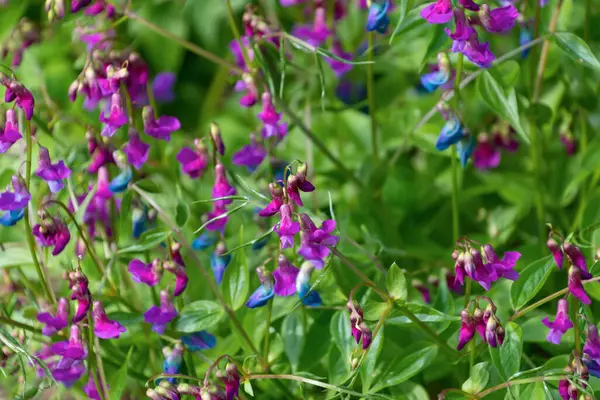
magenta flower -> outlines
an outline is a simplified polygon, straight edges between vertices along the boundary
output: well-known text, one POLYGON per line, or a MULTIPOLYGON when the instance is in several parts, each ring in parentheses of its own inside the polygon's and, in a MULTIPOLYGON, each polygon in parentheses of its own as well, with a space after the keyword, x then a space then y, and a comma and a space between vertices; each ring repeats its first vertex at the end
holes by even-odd
POLYGON ((305 41, 314 47, 318 47, 333 33, 327 28, 326 11, 324 7, 318 7, 315 11, 314 21, 313 24, 304 25, 294 28, 293 35, 305 41))
POLYGON ((157 120, 151 107, 147 106, 143 108, 144 130, 146 134, 160 140, 170 141, 170 135, 181 128, 181 124, 177 118, 169 116, 162 116, 157 120))
POLYGON ((228 363, 226 367, 225 374, 219 373, 217 375, 225 386, 225 400, 233 400, 239 397, 238 396, 240 381, 240 377, 237 371, 235 364, 228 363))
POLYGON ((171 102, 175 99, 175 95, 173 91, 173 87, 175 83, 177 78, 175 74, 170 72, 161 72, 156 75, 152 83, 152 92, 156 100, 157 101, 163 103, 171 102))
POLYGON ((163 264, 163 268, 168 272, 172 273, 175 277, 175 285, 173 295, 175 297, 179 296, 186 288, 189 280, 185 266, 183 264, 167 262, 163 264))
POLYGON ((54 353, 58 355, 62 356, 66 358, 77 360, 85 359, 87 356, 87 352, 83 345, 83 344, 78 325, 73 324, 70 329, 70 336, 68 341, 64 341, 58 342, 53 344, 51 348, 54 353))
POLYGON ((227 210, 224 206, 217 206, 215 205, 211 211, 206 214, 206 217, 209 221, 215 219, 206 225, 206 229, 210 231, 217 231, 224 232, 226 225, 228 221, 227 210))
POLYGON ((77 300, 77 307, 75 315, 72 320, 72 323, 77 323, 83 320, 87 316, 91 303, 91 295, 88 288, 89 283, 86 277, 81 272, 77 271, 69 274, 69 287, 72 289, 71 300, 77 300))
POLYGON ((67 178, 71 175, 71 171, 65 164, 63 160, 62 160, 52 165, 48 150, 44 147, 40 147, 39 154, 38 167, 35 174, 47 182, 50 190, 53 194, 59 191, 65 186, 63 180, 67 178))
POLYGON ((129 262, 128 270, 132 275, 133 280, 138 283, 143 283, 151 287, 156 286, 162 277, 163 269, 158 259, 156 259, 151 263, 147 264, 138 259, 134 259, 129 262))
POLYGON ((86 371, 85 364, 80 360, 76 360, 64 357, 57 363, 55 367, 52 371, 52 375, 54 379, 61 382, 64 386, 69 387, 82 377, 86 371))
MULTIPOLYGON (((88 380, 82 389, 88 397, 89 399, 96 400, 101 400, 98 390, 95 383, 93 374, 91 371, 88 378, 88 380)), ((106 395, 103 397, 106 398, 106 395)))
POLYGON ((321 228, 317 228, 308 215, 304 214, 300 214, 301 226, 301 246, 298 253, 313 264, 315 268, 320 269, 324 267, 324 259, 330 254, 330 250, 328 246, 334 246, 339 242, 339 237, 330 234, 335 230, 336 224, 335 220, 327 220, 323 221, 321 228))
POLYGON ((201 177, 204 173, 208 164, 208 157, 206 149, 200 140, 196 139, 194 143, 195 144, 194 149, 187 147, 183 147, 178 153, 176 157, 178 162, 181 164, 182 172, 188 175, 190 178, 195 179, 201 177))
POLYGON ((505 332, 503 327, 499 325, 498 321, 497 321, 495 316, 493 316, 488 319, 486 326, 485 335, 486 341, 491 347, 496 348, 502 345, 504 340, 505 332))
POLYGON ((108 110, 108 117, 106 111, 107 110, 103 110, 100 116, 100 121, 106 125, 102 128, 101 136, 112 137, 117 129, 128 123, 128 117, 122 103, 121 97, 117 92, 111 96, 110 107, 107 102, 108 110))
POLYGON ((489 43, 480 44, 477 34, 474 30, 468 40, 462 41, 454 41, 452 49, 452 52, 461 52, 473 63, 482 68, 489 68, 496 57, 489 48, 489 43))
POLYGON ((515 21, 519 16, 518 10, 511 4, 504 7, 497 8, 490 11, 488 4, 483 4, 479 13, 479 18, 482 25, 488 32, 499 33, 507 33, 514 27, 515 21))
POLYGON ((362 341, 362 348, 366 349, 370 346, 372 339, 372 333, 370 329, 366 324, 363 319, 363 312, 361 308, 355 304, 349 301, 347 304, 347 307, 350 312, 350 320, 352 335, 358 345, 362 341))
POLYGON ((588 328, 587 338, 584 345, 583 352, 587 355, 594 360, 600 360, 600 340, 598 332, 598 328, 593 324, 589 323, 588 328))
POLYGON ((552 238, 550 238, 547 242, 547 246, 548 248, 551 252, 554 259, 555 263, 559 269, 562 269, 563 264, 564 260, 564 254, 562 249, 560 245, 552 238))
POLYGON ((280 245, 282 249, 287 248, 293 247, 294 241, 294 237, 300 230, 300 223, 293 221, 292 216, 292 210, 290 206, 286 204, 283 204, 280 209, 281 219, 279 223, 275 228, 275 232, 276 231, 280 238, 280 245))
POLYGON ((239 104, 243 107, 249 108, 256 104, 258 100, 258 90, 251 75, 249 74, 243 74, 241 80, 238 80, 234 86, 234 90, 237 92, 247 92, 239 99, 239 104))
POLYGON ((55 256, 61 253, 69 242, 71 237, 68 228, 64 222, 57 218, 45 218, 41 223, 34 226, 33 229, 33 233, 41 247, 54 247, 51 255, 55 256))
POLYGON ((105 11, 106 11, 106 18, 113 18, 115 14, 115 10, 113 5, 107 4, 106 0, 97 0, 92 4, 84 11, 84 15, 93 16, 97 15, 105 11))
POLYGON ((271 202, 262 210, 258 214, 259 216, 264 217, 269 217, 274 215, 279 212, 280 208, 283 204, 284 200, 284 194, 283 190, 280 186, 275 183, 270 183, 269 188, 272 198, 271 202))
POLYGON ((572 136, 572 134, 565 132, 561 132, 560 135, 560 140, 567 153, 567 155, 571 156, 576 153, 577 147, 577 143, 576 139, 572 136))
POLYGON ((485 344, 486 340, 485 332, 486 330, 486 326, 492 312, 491 308, 486 309, 485 314, 478 306, 474 311, 473 315, 473 319, 475 324, 475 328, 477 332, 485 344))
POLYGON ((464 8, 471 11, 479 11, 480 8, 479 5, 474 2, 472 1, 474 0, 458 0, 458 3, 464 8))
POLYGON ((33 96, 29 90, 25 88, 22 84, 11 79, 3 73, 0 73, 0 84, 6 87, 5 94, 5 102, 8 103, 15 101, 16 105, 24 111, 27 121, 32 119, 34 108, 34 100, 33 96))
POLYGON ((464 12, 461 8, 457 8, 453 11, 455 24, 455 30, 453 34, 449 28, 445 28, 447 35, 452 39, 456 41, 464 41, 468 40, 473 33, 476 33, 474 29, 468 23, 464 12))
POLYGON ((274 291, 277 296, 289 296, 296 293, 296 279, 300 270, 289 262, 283 254, 279 256, 278 262, 278 266, 273 273, 273 276, 275 280, 274 287, 274 291))
POLYGON ((563 248, 564 252, 571 262, 573 266, 577 267, 580 271, 581 277, 584 279, 589 279, 593 276, 589 272, 587 266, 586 261, 584 256, 578 247, 570 243, 564 243, 563 248))
POLYGON ((270 125, 274 126, 277 125, 281 118, 281 114, 276 112, 276 110, 272 100, 271 94, 268 92, 264 92, 262 95, 262 110, 258 114, 258 118, 266 125, 270 125))
POLYGON ((499 278, 500 277, 504 277, 505 279, 514 280, 518 279, 519 275, 514 269, 515 265, 519 258, 520 258, 521 254, 517 252, 505 252, 503 258, 500 260, 497 256, 492 246, 486 243, 483 247, 485 257, 488 264, 491 264, 491 267, 494 268, 499 278))
POLYGON ((472 340, 475 334, 475 324, 472 317, 466 309, 461 312, 461 327, 459 333, 459 337, 458 341, 457 350, 462 350, 467 343, 472 340))
POLYGON ((113 194, 109 187, 110 183, 109 175, 108 170, 105 166, 99 168, 97 176, 97 190, 94 196, 105 201, 105 200, 112 198, 113 194))
POLYGON ((96 336, 103 339, 118 338, 122 333, 126 332, 126 328, 116 321, 109 320, 106 314, 102 305, 99 301, 95 301, 93 304, 92 316, 94 321, 94 332, 96 336))
MULTIPOLYGON (((332 69, 334 73, 338 78, 350 71, 354 65, 347 63, 328 57, 326 60, 332 69)), ((331 53, 340 58, 344 60, 351 61, 352 59, 352 53, 344 51, 341 44, 339 40, 335 40, 331 49, 331 53)))
POLYGON ((36 318, 37 320, 45 325, 42 330, 42 333, 47 336, 51 336, 62 329, 68 326, 69 310, 69 304, 68 300, 64 298, 59 298, 57 309, 55 317, 50 312, 39 313, 36 318))
POLYGON ((130 130, 129 135, 129 140, 124 146, 123 150, 127 156, 127 161, 132 165, 138 170, 145 164, 148 159, 150 146, 141 140, 139 135, 135 130, 130 130))
POLYGON ((233 154, 232 161, 235 165, 242 165, 247 167, 250 171, 254 171, 263 161, 267 155, 267 151, 262 143, 257 143, 256 136, 251 133, 250 138, 251 143, 242 147, 239 151, 233 154))
POLYGON ((27 206, 31 198, 31 196, 27 190, 25 183, 18 175, 14 175, 11 179, 12 191, 8 185, 5 192, 0 192, 0 210, 9 211, 22 209, 27 206))
POLYGON ((574 265, 569 269, 568 276, 568 288, 570 293, 580 301, 584 304, 588 305, 591 304, 591 301, 584 289, 581 278, 582 272, 579 268, 574 265))
MULTIPOLYGON (((222 163, 218 162, 215 168, 215 183, 212 190, 212 199, 218 198, 232 196, 236 194, 236 189, 229 184, 227 177, 225 168, 222 163)), ((215 208, 223 207, 233 202, 233 199, 224 199, 222 200, 218 200, 214 202, 215 208)))
POLYGON ((0 128, 0 153, 5 153, 15 143, 22 137, 19 131, 15 113, 13 109, 6 110, 6 119, 3 132, 0 128))
POLYGON ((167 324, 177 316, 177 312, 171 301, 168 293, 165 289, 160 292, 160 308, 154 305, 144 313, 144 321, 153 325, 152 330, 160 334, 164 333, 167 324))
POLYGON ((411 284, 413 288, 415 288, 422 296, 425 303, 427 304, 431 303, 431 294, 429 288, 420 281, 418 280, 412 280, 411 284))
POLYGON ((554 321, 550 321, 548 317, 544 318, 541 322, 550 329, 550 330, 547 336, 547 341, 554 344, 560 344, 563 333, 564 334, 573 327, 573 323, 569 319, 568 307, 568 303, 566 299, 560 299, 558 302, 556 316, 554 321))
POLYGON ((433 3, 422 9, 420 13, 421 17, 428 21, 428 23, 433 24, 444 24, 448 22, 452 19, 452 4, 450 0, 439 0, 435 3, 433 3))
POLYGON ((289 177, 287 181, 286 189, 288 197, 299 206, 304 206, 300 196, 299 191, 306 192, 311 192, 315 190, 314 185, 306 179, 307 167, 306 163, 302 163, 298 168, 296 174, 289 177))
POLYGON ((480 134, 477 138, 478 142, 473 154, 473 158, 474 164, 477 169, 484 170, 496 168, 500 164, 501 156, 501 152, 487 134, 480 134))

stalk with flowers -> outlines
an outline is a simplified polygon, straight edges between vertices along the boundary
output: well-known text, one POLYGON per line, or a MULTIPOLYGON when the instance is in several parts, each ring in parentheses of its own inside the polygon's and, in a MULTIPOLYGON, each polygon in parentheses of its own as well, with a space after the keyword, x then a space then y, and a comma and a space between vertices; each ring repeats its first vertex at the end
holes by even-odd
POLYGON ((417 398, 537 398, 592 399, 600 376, 600 341, 595 317, 598 299, 598 184, 596 75, 600 67, 591 26, 597 15, 591 1, 580 3, 521 1, 493 3, 477 1, 305 0, 172 2, 109 0, 53 0, 20 2, 0 0, 0 89, 3 93, 0 124, 1 183, 8 186, 0 195, 0 357, 2 398, 176 399, 417 398))

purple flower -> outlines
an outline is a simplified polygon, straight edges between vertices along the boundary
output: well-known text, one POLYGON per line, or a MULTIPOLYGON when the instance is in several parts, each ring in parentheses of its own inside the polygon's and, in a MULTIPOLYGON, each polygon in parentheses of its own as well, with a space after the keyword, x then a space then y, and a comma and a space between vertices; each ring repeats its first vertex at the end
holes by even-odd
POLYGON ((195 149, 188 147, 181 148, 176 157, 181 166, 183 173, 187 174, 190 178, 195 179, 201 177, 205 172, 208 162, 208 156, 206 152, 206 149, 200 140, 196 139, 194 143, 195 145, 195 149))
POLYGON ((9 103, 16 100, 16 105, 24 111, 27 121, 32 119, 34 108, 34 98, 30 91, 18 82, 12 80, 2 73, 0 73, 0 84, 6 87, 5 94, 5 102, 9 103))
POLYGON ((267 155, 267 151, 263 144, 259 144, 257 143, 255 135, 252 134, 250 137, 251 143, 242 147, 239 151, 233 154, 232 161, 235 165, 241 165, 246 166, 249 170, 253 171, 260 165, 267 155))
MULTIPOLYGON (((215 183, 212 190, 212 199, 232 196, 236 194, 236 189, 229 184, 227 177, 225 168, 222 163, 218 162, 215 168, 215 183)), ((214 202, 215 207, 219 208, 232 203, 234 201, 231 199, 225 199, 221 200, 218 200, 214 202)))
MULTIPOLYGON (((338 78, 350 71, 353 67, 353 65, 349 63, 346 63, 336 59, 328 57, 326 60, 331 67, 334 73, 338 78)), ((339 40, 335 40, 331 49, 331 53, 343 60, 352 61, 352 52, 344 52, 341 44, 339 40)))
POLYGON ((588 305, 592 303, 585 291, 581 280, 582 272, 579 268, 574 265, 569 269, 568 276, 568 288, 570 293, 580 301, 584 304, 588 305))
POLYGON ((108 169, 104 166, 99 168, 97 176, 97 190, 94 197, 105 200, 110 199, 113 195, 113 194, 109 187, 110 183, 108 169))
POLYGON ((145 164, 148 158, 149 154, 150 145, 143 142, 140 138, 139 134, 135 130, 130 130, 129 135, 129 141, 125 145, 123 150, 127 156, 127 161, 131 164, 138 170, 145 164))
POLYGON ((577 149, 577 143, 575 138, 569 133, 565 132, 561 132, 560 135, 560 140, 567 153, 567 155, 572 156, 570 155, 576 154, 575 153, 577 149))
POLYGON ((483 247, 485 257, 488 264, 491 264, 491 267, 494 268, 499 278, 500 277, 504 277, 505 279, 514 280, 518 279, 519 275, 514 269, 515 265, 519 258, 520 258, 521 254, 517 252, 505 252, 502 261, 498 258, 492 246, 486 243, 483 247))
POLYGON ((462 41, 454 41, 452 49, 452 52, 461 52, 473 63, 482 68, 490 68, 496 57, 489 49, 489 43, 480 44, 477 34, 474 30, 468 40, 462 41))
POLYGON ((436 143, 436 148, 439 152, 445 150, 451 146, 451 145, 456 144, 464 137, 464 133, 460 122, 455 114, 450 114, 444 126, 441 131, 436 143))
POLYGON ((301 226, 301 246, 298 253, 307 260, 311 262, 317 269, 321 269, 325 265, 324 260, 330 253, 328 246, 334 246, 339 242, 339 237, 329 234, 335 230, 336 224, 335 220, 327 220, 323 221, 321 228, 317 228, 308 215, 304 214, 300 214, 301 226))
POLYGON ((490 11, 488 4, 483 4, 479 13, 479 18, 482 25, 488 32, 499 33, 506 33, 514 27, 515 20, 519 17, 519 11, 511 4, 490 11))
MULTIPOLYGON (((184 351, 184 348, 181 343, 176 343, 173 347, 173 349, 169 349, 168 347, 163 348, 163 354, 165 358, 163 365, 163 372, 170 374, 175 374, 179 373, 183 358, 182 356, 184 351)), ((172 383, 174 382, 173 378, 169 378, 166 380, 172 383)))
POLYGON ((279 212, 280 208, 283 204, 284 200, 284 193, 281 187, 274 183, 270 183, 269 188, 272 198, 271 202, 262 210, 258 214, 259 216, 264 217, 269 217, 274 215, 279 212))
POLYGON ((114 6, 106 3, 106 0, 97 0, 84 11, 84 15, 93 16, 97 15, 105 11, 106 11, 106 18, 113 18, 115 13, 114 6))
POLYGON ((144 321, 153 325, 152 330, 160 334, 163 334, 168 323, 174 319, 177 315, 177 311, 171 301, 168 293, 165 289, 160 292, 160 308, 154 305, 144 313, 144 321))
POLYGON ((485 335, 486 341, 491 347, 496 348, 502 346, 505 334, 503 326, 500 326, 495 316, 491 316, 488 320, 486 326, 485 335))
POLYGON ((372 2, 368 12, 366 30, 370 32, 375 31, 382 34, 386 34, 385 33, 390 21, 387 13, 390 7, 389 0, 383 0, 383 4, 379 4, 374 1, 372 2))
POLYGON ((280 207, 281 220, 275 228, 275 230, 278 234, 280 238, 280 245, 281 249, 293 247, 294 241, 294 237, 300 230, 300 223, 292 220, 292 210, 290 206, 285 204, 280 207))
POLYGON ((11 179, 12 188, 12 192, 8 186, 5 192, 0 192, 0 210, 9 211, 22 209, 26 207, 30 200, 31 196, 27 190, 25 183, 18 175, 14 175, 11 179))
POLYGON ((239 397, 238 396, 240 381, 240 377, 237 371, 235 364, 227 363, 225 374, 217 374, 225 386, 225 400, 233 400, 239 397))
POLYGON ((152 92, 156 100, 157 101, 163 103, 171 102, 174 100, 175 96, 173 92, 173 87, 176 81, 176 74, 169 72, 161 72, 156 75, 152 83, 152 92))
POLYGON ((211 267, 217 284, 221 283, 225 270, 229 264, 231 260, 231 254, 226 254, 226 248, 224 242, 220 242, 217 246, 215 250, 211 255, 210 259, 211 263, 211 267))
POLYGON ((361 308, 354 302, 348 301, 347 306, 350 313, 350 322, 352 335, 358 345, 362 341, 362 348, 365 349, 369 347, 371 343, 372 339, 372 332, 366 324, 363 319, 363 312, 361 308))
POLYGON ((83 320, 87 315, 91 302, 91 295, 88 288, 89 283, 86 277, 81 272, 77 271, 70 274, 69 277, 69 287, 72 289, 71 300, 77 300, 77 309, 75 315, 72 320, 72 323, 77 323, 83 320))
POLYGON ((318 7, 315 11, 314 21, 313 24, 299 26, 293 29, 293 35, 305 41, 315 47, 319 47, 332 33, 327 26, 326 15, 326 10, 322 7, 318 7))
POLYGON ((584 279, 589 279, 593 276, 589 273, 584 255, 581 252, 578 247, 570 243, 564 243, 563 246, 564 253, 565 253, 571 262, 573 266, 577 267, 580 271, 581 277, 584 279))
POLYGON ((228 219, 227 213, 227 209, 223 206, 217 206, 215 205, 211 211, 207 214, 207 218, 209 221, 214 220, 206 225, 206 229, 210 231, 217 231, 224 232, 228 219))
POLYGON ((555 263, 559 269, 562 269, 563 265, 564 257, 564 253, 561 247, 553 238, 549 238, 547 242, 547 246, 548 248, 551 252, 554 259, 555 263))
POLYGON ((0 153, 5 153, 15 143, 22 137, 18 129, 18 124, 16 118, 15 112, 12 108, 6 111, 6 119, 4 128, 3 133, 0 128, 0 153))
POLYGON ((96 336, 103 339, 118 338, 122 333, 126 332, 126 328, 116 321, 109 320, 106 314, 102 305, 98 300, 93 303, 93 309, 92 314, 94 322, 94 332, 96 336))
POLYGON ((554 344, 560 344, 563 333, 564 334, 573 327, 573 323, 569 319, 568 307, 568 303, 566 299, 560 299, 558 302, 556 316, 554 321, 550 321, 548 317, 544 318, 541 322, 550 329, 550 330, 547 336, 547 341, 554 344))
POLYGON ((213 122, 210 125, 210 133, 211 139, 215 148, 215 151, 222 156, 224 156, 225 152, 225 145, 222 138, 221 131, 219 125, 213 122))
POLYGON ((134 259, 129 262, 128 270, 132 275, 133 280, 138 283, 143 283, 151 287, 156 286, 162 277, 162 273, 163 269, 158 259, 155 259, 152 263, 146 264, 138 259, 134 259))
POLYGON ((101 400, 96 384, 95 380, 94 382, 94 377, 92 372, 90 372, 88 379, 88 380, 82 389, 88 397, 90 399, 97 400, 101 400))
POLYGON ((69 308, 69 304, 68 300, 64 298, 59 298, 57 309, 55 317, 50 312, 39 313, 35 319, 45 325, 42 330, 42 333, 47 336, 51 336, 62 329, 68 326, 69 308))
POLYGON ((105 125, 101 132, 102 136, 112 137, 118 128, 128 123, 128 117, 122 104, 121 96, 117 93, 112 95, 110 105, 108 109, 108 116, 106 116, 106 110, 103 110, 100 116, 100 121, 105 124, 105 125))
POLYGON ((279 256, 277 269, 272 273, 275 281, 274 286, 274 291, 277 296, 289 296, 296 293, 296 279, 300 270, 289 262, 283 254, 279 256))
POLYGON ((64 222, 60 219, 47 217, 41 223, 34 226, 33 229, 33 234, 36 238, 38 243, 43 247, 54 247, 51 255, 55 256, 61 253, 69 242, 71 237, 68 228, 64 222))
POLYGON ((256 308, 265 306, 271 298, 273 298, 275 294, 274 289, 274 283, 272 274, 267 270, 263 267, 257 267, 257 273, 261 282, 261 284, 250 296, 248 300, 245 304, 247 308, 256 308))
POLYGON ((459 337, 458 341, 457 350, 462 350, 466 344, 472 340, 475 334, 476 329, 475 328, 475 324, 473 319, 467 310, 463 310, 461 313, 461 327, 459 333, 459 337))
POLYGON ((308 181, 306 176, 307 172, 307 163, 303 163, 298 166, 296 174, 289 177, 287 181, 286 189, 288 197, 299 206, 303 206, 299 191, 306 192, 311 192, 315 190, 315 187, 312 183, 308 181))
POLYGON ((146 134, 160 140, 170 141, 170 135, 181 128, 181 124, 177 118, 169 116, 161 116, 157 121, 155 118, 154 112, 151 107, 147 106, 143 108, 144 130, 146 134))
POLYGON ((479 11, 480 8, 478 4, 475 3, 471 0, 458 0, 458 2, 462 7, 471 11, 479 11))
POLYGON ((38 167, 35 174, 47 182, 51 192, 55 193, 61 190, 64 186, 63 179, 67 178, 71 175, 71 171, 65 164, 63 160, 62 160, 52 165, 48 150, 44 147, 40 147, 39 154, 38 167))
POLYGON ((188 350, 193 351, 197 351, 214 348, 216 345, 216 338, 212 335, 205 331, 200 331, 188 335, 182 336, 181 339, 186 346, 188 350))
POLYGON ((449 28, 444 28, 448 36, 455 41, 464 41, 468 40, 475 31, 469 24, 466 18, 464 11, 460 7, 453 10, 455 25, 455 30, 453 34, 449 28))
POLYGON ((433 3, 422 9, 420 13, 421 17, 428 21, 428 23, 433 24, 444 24, 448 22, 452 19, 452 4, 450 0, 439 0, 435 3, 433 3))
POLYGON ((429 92, 431 92, 441 86, 444 88, 447 86, 451 76, 450 69, 450 63, 448 57, 446 53, 440 52, 437 58, 438 62, 433 71, 429 73, 425 74, 421 76, 420 81, 424 88, 429 92))
POLYGON ((245 95, 240 98, 239 103, 242 106, 247 108, 251 107, 257 103, 258 99, 258 90, 251 75, 249 74, 243 74, 242 79, 237 81, 233 89, 237 92, 246 92, 245 95))
POLYGON ((163 268, 168 272, 172 273, 175 277, 175 285, 173 295, 175 297, 179 296, 186 289, 189 279, 186 270, 185 266, 183 264, 173 263, 168 262, 163 264, 163 268))
POLYGON ((427 304, 431 303, 431 294, 429 288, 420 281, 415 279, 411 283, 412 287, 416 289, 422 296, 425 303, 427 304))
POLYGON ((77 360, 85 359, 87 356, 87 352, 83 345, 81 336, 78 325, 73 324, 70 329, 70 336, 68 341, 64 341, 58 342, 53 344, 51 348, 54 353, 58 355, 62 356, 66 358, 77 360))
POLYGON ((498 167, 501 159, 501 153, 487 134, 483 133, 478 136, 478 143, 473 154, 473 159, 475 167, 482 170, 492 169, 498 167))
POLYGON ((55 367, 52 371, 52 375, 54 379, 63 383, 66 387, 70 387, 74 383, 81 378, 86 371, 85 366, 81 360, 76 360, 68 358, 62 358, 55 367))
POLYGON ((598 332, 598 328, 593 324, 589 323, 588 328, 587 338, 584 345, 583 352, 587 355, 594 360, 600 360, 600 340, 598 332))
POLYGON ((485 314, 478 306, 474 311, 473 315, 473 319, 475 324, 475 328, 477 332, 485 344, 486 340, 485 332, 487 323, 490 317, 492 312, 491 307, 486 308, 485 314))
POLYGON ((281 114, 276 112, 276 110, 272 100, 271 94, 268 92, 264 92, 262 95, 262 110, 258 114, 258 118, 266 125, 271 125, 275 126, 279 122, 281 118, 281 114))

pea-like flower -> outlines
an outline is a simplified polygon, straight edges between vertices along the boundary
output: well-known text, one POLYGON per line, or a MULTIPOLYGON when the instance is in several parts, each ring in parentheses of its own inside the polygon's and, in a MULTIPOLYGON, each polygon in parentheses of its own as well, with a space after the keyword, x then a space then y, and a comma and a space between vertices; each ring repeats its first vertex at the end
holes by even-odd
POLYGON ((126 328, 116 321, 109 320, 105 312, 103 305, 99 301, 95 301, 93 304, 92 314, 94 322, 94 332, 96 336, 103 339, 118 338, 122 333, 126 332, 126 328))
POLYGON ((193 351, 197 351, 209 349, 216 347, 216 337, 205 331, 199 331, 188 335, 182 336, 181 339, 186 346, 188 350, 193 351))
POLYGON ((510 31, 514 26, 516 20, 519 16, 518 10, 511 4, 491 10, 487 4, 483 4, 478 14, 481 25, 489 32, 502 34, 510 31))
POLYGON ((294 237, 300 230, 300 223, 292 220, 292 208, 287 204, 285 204, 280 207, 280 212, 281 218, 280 222, 276 225, 275 230, 280 238, 280 245, 281 249, 293 247, 294 243, 294 237))
POLYGON ((310 280, 312 273, 315 268, 311 262, 305 261, 301 266, 300 271, 297 276, 296 281, 296 291, 300 300, 304 305, 309 306, 318 306, 322 305, 322 300, 319 294, 316 290, 311 290, 310 280))
POLYGON ((453 9, 451 0, 437 0, 437 2, 429 5, 422 9, 420 13, 421 17, 431 24, 444 24, 448 22, 452 19, 453 15, 452 11, 453 9))
POLYGON ((211 265, 216 282, 219 284, 221 283, 225 270, 231 261, 231 254, 224 254, 227 252, 226 247, 224 242, 220 242, 210 257, 211 265))
POLYGON ((8 103, 15 101, 16 105, 24 111, 27 120, 31 120, 33 114, 35 101, 31 92, 20 83, 11 79, 3 73, 0 73, 0 82, 5 88, 5 102, 8 103))
POLYGON ((541 322, 550 329, 550 330, 547 336, 547 341, 554 344, 560 344, 563 333, 564 334, 573 327, 573 324, 569 318, 568 307, 568 303, 566 299, 560 299, 558 302, 556 316, 554 321, 550 321, 548 317, 544 318, 541 322))
POLYGON ((570 293, 580 301, 584 304, 588 305, 592 303, 589 297, 586 293, 582 283, 582 273, 583 271, 576 266, 572 265, 569 270, 568 275, 568 288, 570 293))
POLYGON ((150 136, 160 140, 170 141, 170 135, 181 128, 181 124, 177 118, 170 116, 161 116, 156 120, 153 109, 149 106, 145 106, 142 110, 144 126, 144 132, 150 136))
POLYGON ((160 292, 160 306, 152 305, 144 314, 144 321, 153 325, 152 330, 160 334, 164 333, 167 325, 170 322, 177 316, 177 311, 172 303, 168 293, 165 289, 160 292))
POLYGON ((273 298, 275 294, 274 289, 274 280, 272 274, 264 267, 257 267, 257 274, 261 282, 261 284, 250 296, 248 300, 245 304, 247 308, 256 308, 265 306, 271 298, 273 298))
POLYGON ((476 330, 475 326, 475 322, 470 314, 466 309, 461 312, 461 327, 459 333, 459 337, 458 341, 457 350, 462 350, 466 344, 472 340, 475 334, 476 330))
POLYGON ((4 153, 9 150, 11 146, 17 142, 22 136, 18 129, 18 125, 15 112, 12 108, 6 111, 6 118, 3 131, 0 127, 0 153, 4 153))
POLYGON ((5 192, 0 192, 0 210, 8 211, 0 217, 0 224, 4 226, 13 226, 20 220, 23 218, 25 209, 31 198, 24 181, 20 176, 14 175, 11 179, 12 191, 9 185, 5 192))
POLYGON ((186 147, 181 148, 176 157, 181 166, 182 172, 188 175, 190 178, 195 179, 200 177, 205 173, 208 162, 208 155, 205 147, 199 139, 194 140, 194 148, 186 147))
POLYGON ((324 260, 331 252, 328 246, 334 246, 339 242, 339 237, 331 234, 336 229, 336 222, 333 220, 327 220, 323 221, 321 228, 317 228, 308 215, 304 214, 300 214, 301 226, 301 246, 298 252, 304 258, 312 263, 317 269, 322 269, 325 263, 324 260))
POLYGON ((374 1, 372 2, 368 12, 366 29, 370 32, 373 31, 383 34, 385 33, 390 22, 389 18, 387 14, 389 10, 390 5, 389 0, 383 0, 383 4, 380 4, 374 1))
POLYGON ((550 237, 547 242, 546 244, 552 255, 554 259, 555 263, 559 269, 562 269, 564 260, 564 253, 561 246, 560 246, 556 240, 551 237, 550 237))
POLYGON ((56 313, 54 316, 49 312, 45 312, 37 314, 36 319, 45 325, 42 330, 42 333, 47 336, 51 336, 57 332, 68 326, 69 312, 69 303, 67 299, 61 297, 58 302, 56 313))
POLYGON ((123 149, 124 152, 127 156, 127 161, 132 165, 138 170, 145 164, 148 159, 149 153, 150 145, 142 141, 139 134, 133 130, 129 130, 129 141, 125 145, 123 149))
MULTIPOLYGON (((179 373, 183 360, 184 346, 179 342, 174 345, 172 349, 165 347, 163 349, 163 354, 165 358, 163 365, 163 372, 167 374, 175 374, 179 373)), ((171 383, 171 384, 175 381, 174 378, 168 378, 165 380, 171 383)))
POLYGON ((142 261, 138 259, 134 259, 130 261, 128 267, 128 271, 131 273, 133 281, 139 283, 143 283, 151 287, 156 286, 160 280, 162 276, 163 270, 160 260, 158 259, 153 260, 152 262, 147 264, 142 261))
POLYGON ((36 238, 37 242, 43 247, 53 247, 52 255, 55 256, 61 253, 69 242, 71 237, 70 233, 66 224, 61 219, 54 217, 50 217, 42 213, 43 217, 41 223, 34 226, 33 229, 33 234, 36 238))
POLYGON ((161 72, 155 76, 151 86, 154 97, 158 102, 165 103, 171 102, 175 99, 175 95, 173 91, 173 87, 175 83, 177 78, 176 74, 169 72, 161 72))
POLYGON ((100 117, 100 121, 105 124, 101 132, 102 136, 112 137, 119 128, 128 123, 128 117, 122 103, 121 95, 115 92, 110 99, 110 105, 107 104, 107 110, 102 110, 100 117))
POLYGON ((87 351, 84 347, 78 325, 71 325, 69 340, 65 341, 58 342, 53 344, 51 348, 54 353, 58 355, 62 356, 66 358, 77 360, 85 359, 87 356, 87 351))
POLYGON ((327 23, 326 9, 322 7, 317 7, 315 10, 314 19, 312 24, 297 26, 293 31, 293 35, 305 41, 314 47, 318 47, 332 35, 332 31, 328 28, 327 23))
POLYGON ((295 266, 289 262, 285 256, 281 254, 278 259, 278 267, 273 271, 274 285, 274 291, 277 296, 289 296, 295 294, 297 290, 296 285, 296 281, 300 270, 295 266))

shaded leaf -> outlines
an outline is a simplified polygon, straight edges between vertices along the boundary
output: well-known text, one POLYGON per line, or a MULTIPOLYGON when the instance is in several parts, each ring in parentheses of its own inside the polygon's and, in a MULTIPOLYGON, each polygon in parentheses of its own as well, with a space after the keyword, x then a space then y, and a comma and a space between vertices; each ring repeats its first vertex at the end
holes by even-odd
POLYGON ((553 269, 554 263, 552 256, 547 256, 532 263, 520 273, 521 277, 512 283, 510 296, 512 305, 515 310, 521 309, 523 307, 541 290, 553 269))
POLYGON ((571 58, 577 62, 600 71, 600 63, 583 39, 572 33, 568 32, 561 32, 559 33, 555 33, 553 37, 559 47, 571 58))
POLYGON ((176 330, 180 332, 191 333, 203 330, 208 330, 217 324, 223 317, 225 313, 222 307, 218 304, 212 301, 204 300, 199 300, 186 305, 183 308, 176 323, 176 330))

